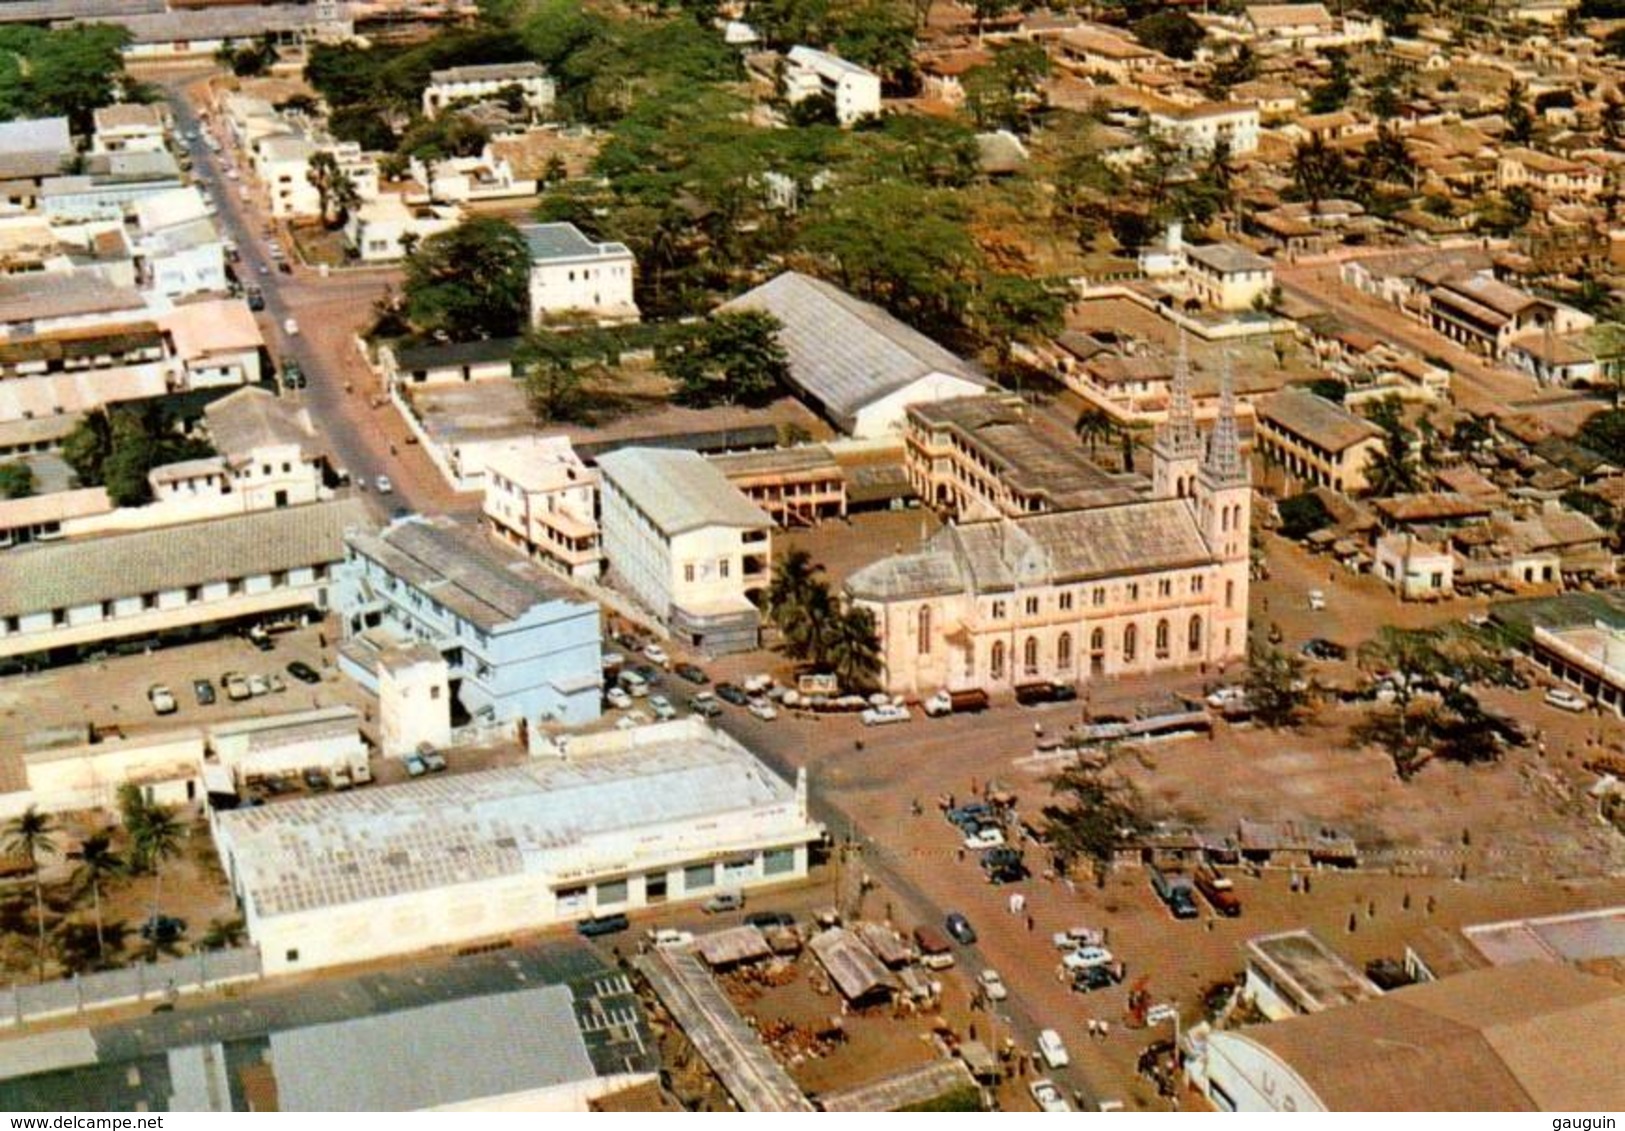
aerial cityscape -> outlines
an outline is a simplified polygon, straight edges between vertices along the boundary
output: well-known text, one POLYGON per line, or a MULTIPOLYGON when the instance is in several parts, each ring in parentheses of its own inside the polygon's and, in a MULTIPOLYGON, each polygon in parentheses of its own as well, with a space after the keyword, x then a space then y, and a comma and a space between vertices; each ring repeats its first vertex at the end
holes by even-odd
POLYGON ((1625 1112, 1625 0, 1371 0, 1262 4, 1225 0, 0 0, 0 1110, 16 1113, 458 1112, 1625 1112))

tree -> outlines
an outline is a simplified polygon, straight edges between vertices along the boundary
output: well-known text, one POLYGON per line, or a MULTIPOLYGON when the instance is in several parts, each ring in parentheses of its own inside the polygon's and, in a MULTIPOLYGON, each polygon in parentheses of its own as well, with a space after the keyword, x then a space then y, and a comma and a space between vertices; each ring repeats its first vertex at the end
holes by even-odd
POLYGON ((1091 866, 1098 884, 1103 885, 1119 849, 1148 825, 1140 813, 1137 797, 1128 783, 1109 781, 1098 772, 1074 763, 1048 779, 1053 800, 1042 808, 1053 852, 1059 867, 1066 872, 1081 863, 1091 866))
POLYGON ((1050 71, 1049 59, 1043 49, 1034 44, 1021 43, 999 49, 989 64, 974 69, 965 77, 966 106, 979 127, 985 129, 1004 128, 1024 133, 1029 129, 1031 117, 1043 103, 1042 86, 1050 71))
POLYGON ((105 943, 101 896, 101 885, 105 879, 122 873, 124 866, 122 858, 113 850, 110 830, 104 830, 85 837, 78 848, 67 854, 68 859, 76 861, 75 880, 91 891, 97 944, 99 959, 105 960, 105 943))
POLYGON ((1317 206, 1323 200, 1334 198, 1346 190, 1349 179, 1348 167, 1341 153, 1327 144, 1324 138, 1319 134, 1299 143, 1294 150, 1292 160, 1292 175, 1295 186, 1300 196, 1317 206))
POLYGON ((1279 531, 1283 537, 1294 540, 1300 540, 1317 530, 1332 524, 1335 520, 1317 495, 1305 493, 1282 499, 1277 508, 1282 522, 1279 531))
POLYGON ((137 811, 137 822, 128 828, 135 859, 140 867, 151 871, 154 876, 154 889, 150 917, 157 919, 161 903, 162 867, 165 861, 179 854, 185 830, 171 807, 147 803, 142 800, 137 811))
POLYGON ((63 458, 73 469, 81 486, 105 486, 115 506, 139 506, 152 499, 148 473, 155 467, 168 463, 214 455, 214 449, 207 442, 175 432, 159 407, 149 404, 139 407, 122 405, 90 412, 63 441, 63 458))
POLYGON ((984 276, 967 306, 966 316, 985 344, 993 348, 1001 363, 1009 361, 1014 341, 1033 343, 1058 333, 1063 329, 1067 302, 1066 284, 1012 274, 993 272, 984 276))
POLYGON ((1313 88, 1307 101, 1307 110, 1313 114, 1329 113, 1342 109, 1346 104, 1353 89, 1347 54, 1342 49, 1334 49, 1323 52, 1330 64, 1331 71, 1326 81, 1313 88))
POLYGON ((1138 20, 1131 26, 1135 37, 1146 46, 1171 58, 1184 61, 1191 60, 1205 37, 1202 27, 1183 11, 1173 10, 1162 10, 1138 20))
POLYGON ((500 219, 477 218, 423 240, 406 262, 404 297, 406 317, 418 332, 452 341, 467 341, 515 336, 528 320, 530 255, 525 239, 513 225, 500 219))
POLYGON ((1256 55, 1248 44, 1242 43, 1235 50, 1215 64, 1205 92, 1214 99, 1223 98, 1232 87, 1258 79, 1259 65, 1256 55))
POLYGON ((307 180, 317 191, 320 217, 324 225, 328 223, 331 210, 334 185, 337 179, 344 175, 333 152, 322 150, 312 155, 307 164, 307 180))
POLYGON ((35 27, 9 26, 0 29, 0 119, 40 118, 58 115, 67 116, 74 134, 90 134, 94 110, 112 103, 129 82, 123 68, 122 49, 130 40, 126 29, 106 24, 68 27, 49 31, 35 27))
POLYGON ((587 383, 588 377, 602 377, 607 368, 585 348, 591 341, 589 332, 561 332, 552 328, 539 328, 527 334, 515 357, 523 379, 532 410, 541 422, 556 423, 586 420, 589 399, 587 383))
POLYGON ((1373 453, 1365 469, 1368 495, 1379 498, 1414 493, 1421 489, 1421 475, 1415 456, 1412 431, 1400 424, 1384 430, 1384 446, 1373 453))
POLYGON ((1465 690, 1467 684, 1481 679, 1504 680, 1504 667, 1495 642, 1485 634, 1460 625, 1414 630, 1385 625, 1357 651, 1361 669, 1385 677, 1393 695, 1388 708, 1377 715, 1363 733, 1387 747, 1401 778, 1406 781, 1424 766, 1433 741, 1473 717, 1478 705, 1465 690), (1441 703, 1420 712, 1414 709, 1422 691, 1439 691, 1441 703))
POLYGON ((775 568, 767 595, 769 617, 783 638, 785 654, 796 661, 816 661, 823 649, 821 635, 826 630, 833 611, 828 585, 822 578, 822 566, 813 562, 806 551, 797 549, 782 558, 775 568))
POLYGON ((198 942, 199 948, 205 950, 221 950, 228 949, 241 945, 247 938, 246 925, 240 917, 226 920, 216 918, 211 919, 207 929, 198 942))
POLYGON ((1017 0, 970 0, 971 7, 978 37, 982 35, 986 22, 995 19, 1017 7, 1017 0))
POLYGON ((1518 79, 1512 78, 1508 82, 1505 92, 1502 113, 1506 126, 1506 137, 1517 144, 1527 144, 1532 138, 1534 126, 1533 115, 1525 100, 1527 89, 1518 79))
POLYGON ((831 49, 841 57, 875 72, 889 88, 911 92, 915 84, 914 46, 915 32, 913 13, 903 6, 883 0, 861 0, 836 8, 830 13, 829 42, 831 49))
POLYGON ((1103 442, 1109 444, 1116 438, 1120 428, 1115 418, 1109 413, 1097 407, 1086 407, 1079 415, 1074 424, 1074 432, 1085 444, 1091 457, 1095 454, 1099 444, 1103 442))
POLYGON ((874 617, 869 609, 857 606, 847 606, 836 617, 824 646, 824 654, 820 659, 820 666, 827 666, 835 675, 843 691, 862 693, 874 689, 883 666, 874 617))
POLYGON ((822 572, 822 566, 813 561, 808 551, 798 548, 789 552, 775 564, 766 595, 767 606, 770 617, 782 629, 781 618, 788 619, 798 615, 805 605, 808 594, 822 572))
POLYGON ((17 499, 32 496, 35 492, 35 477, 31 466, 20 461, 0 463, 0 497, 7 499, 17 499))
POLYGON ((1308 689, 1302 659, 1270 644, 1254 641, 1249 648, 1249 663, 1244 685, 1254 718, 1268 727, 1277 728, 1293 727, 1299 721, 1308 701, 1308 689))
POLYGON ((691 406, 735 405, 762 406, 779 396, 789 377, 788 358, 778 336, 782 326, 774 316, 758 310, 716 314, 697 329, 688 341, 670 350, 662 362, 663 368, 679 385, 678 399, 691 406))
POLYGON ((1625 392, 1625 324, 1617 322, 1599 322, 1587 332, 1588 343, 1595 357, 1600 377, 1610 390, 1613 408, 1616 412, 1620 409, 1622 392, 1625 392))
POLYGON ((39 979, 43 982, 45 975, 45 955, 46 951, 45 914, 41 865, 43 857, 52 855, 57 851, 56 836, 58 830, 53 819, 47 814, 40 813, 35 805, 31 805, 4 826, 4 845, 8 855, 25 857, 29 863, 34 886, 38 933, 37 959, 39 979))

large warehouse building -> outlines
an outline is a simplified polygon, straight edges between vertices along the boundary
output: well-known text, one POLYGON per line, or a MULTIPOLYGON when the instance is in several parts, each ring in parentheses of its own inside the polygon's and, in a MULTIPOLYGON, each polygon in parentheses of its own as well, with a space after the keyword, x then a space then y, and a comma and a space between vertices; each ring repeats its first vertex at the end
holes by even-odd
POLYGON ((268 974, 300 971, 485 940, 585 917, 805 877, 809 847, 824 831, 808 817, 805 784, 787 785, 737 742, 693 717, 681 721, 570 739, 566 751, 519 766, 431 778, 403 784, 221 813, 216 816, 216 845, 268 974))

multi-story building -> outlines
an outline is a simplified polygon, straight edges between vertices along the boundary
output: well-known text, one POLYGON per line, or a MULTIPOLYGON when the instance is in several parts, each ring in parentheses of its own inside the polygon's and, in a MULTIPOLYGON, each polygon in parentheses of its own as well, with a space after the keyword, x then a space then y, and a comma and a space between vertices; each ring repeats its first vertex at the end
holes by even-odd
POLYGON ((1017 396, 989 395, 921 403, 908 407, 905 437, 906 467, 910 483, 918 497, 957 521, 1010 517, 1134 501, 1148 494, 1148 485, 1138 475, 1109 473, 1090 461, 1074 436, 1017 396))
POLYGON ((118 103, 96 109, 93 113, 93 132, 91 140, 91 153, 101 153, 134 150, 156 151, 164 149, 171 120, 168 106, 161 102, 152 104, 132 103, 118 103))
POLYGON ((786 55, 784 82, 786 100, 793 104, 818 95, 828 96, 834 104, 836 120, 844 127, 864 117, 879 114, 881 107, 881 82, 876 74, 827 52, 804 46, 795 46, 786 55))
POLYGON ((340 666, 371 692, 378 691, 378 654, 393 645, 422 641, 438 649, 449 667, 451 696, 473 720, 504 722, 548 720, 578 726, 599 716, 602 673, 598 606, 550 572, 446 518, 431 521, 412 515, 375 534, 364 530, 346 538, 346 556, 334 595, 347 639, 340 652, 340 666))
POLYGON ((600 456, 602 546, 612 575, 687 645, 714 653, 752 649, 759 644, 760 615, 749 595, 766 587, 770 572, 772 519, 727 481, 723 473, 691 450, 625 448, 600 456))
POLYGON ((566 436, 523 437, 505 444, 487 458, 483 511, 494 535, 531 557, 543 561, 573 577, 596 580, 603 566, 597 518, 598 473, 581 462, 566 436))
POLYGON ((847 514, 846 474, 827 445, 808 444, 790 448, 779 448, 762 451, 729 453, 710 457, 710 462, 740 491, 782 527, 812 526, 828 518, 843 517, 847 514))
POLYGON ((1351 494, 1364 491, 1368 485, 1367 470, 1385 446, 1383 429, 1339 404, 1303 389, 1287 389, 1256 401, 1255 445, 1267 460, 1281 467, 1301 486, 1321 486, 1351 494))
POLYGON ((1254 104, 1229 102, 1205 102, 1192 105, 1170 104, 1150 111, 1147 117, 1152 132, 1168 138, 1186 152, 1195 155, 1211 154, 1220 142, 1225 143, 1231 156, 1247 155, 1257 150, 1260 124, 1258 108, 1254 104))
POLYGON ((1226 664, 1246 655, 1251 488, 1239 441, 1233 400, 1227 389, 1205 455, 1190 401, 1188 373, 1181 364, 1174 380, 1173 403, 1154 443, 1152 496, 1090 507, 949 525, 916 552, 891 556, 852 574, 845 585, 848 598, 873 613, 881 641, 884 688, 896 694, 929 694, 937 689, 998 691, 1057 682, 1076 685, 1119 675, 1226 664))
POLYGON ((310 161, 317 153, 326 152, 334 157, 340 172, 350 179, 361 202, 373 200, 379 195, 379 175, 375 159, 363 152, 357 142, 325 140, 290 131, 284 126, 284 132, 269 134, 252 143, 254 169, 266 192, 272 216, 287 219, 319 216, 321 209, 321 196, 310 177, 310 161))
POLYGON ((174 157, 166 150, 126 150, 85 157, 82 173, 46 178, 40 185, 39 207, 46 216, 56 222, 77 222, 122 219, 140 200, 184 187, 183 175, 174 157))
POLYGON ((572 223, 520 224, 519 228, 531 252, 529 299, 532 324, 540 325, 552 318, 584 317, 599 322, 634 321, 639 317, 633 291, 635 258, 624 244, 617 242, 596 243, 587 239, 572 223))
POLYGON ((1079 70, 1092 74, 1106 74, 1119 83, 1129 82, 1139 72, 1152 69, 1169 61, 1157 52, 1121 35, 1094 26, 1081 26, 1066 31, 1059 37, 1058 48, 1062 59, 1079 70))
POLYGON ((1185 282, 1191 294, 1205 305, 1221 311, 1243 311, 1251 309, 1260 299, 1267 300, 1275 285, 1273 266, 1269 260, 1234 244, 1188 245, 1185 250, 1186 267, 1185 282))
POLYGON ((271 509, 314 502, 322 495, 324 461, 307 414, 260 387, 242 388, 209 404, 203 411, 207 429, 228 478, 227 491, 242 498, 246 509, 271 509))
POLYGON ((1505 150, 1499 156, 1497 167, 1497 187, 1504 192, 1510 188, 1523 186, 1549 198, 1590 200, 1600 196, 1605 189, 1606 179, 1602 169, 1587 163, 1561 158, 1527 148, 1518 147, 1505 150))
POLYGON ((1494 358, 1501 358, 1517 338, 1535 331, 1563 335, 1588 328, 1596 322, 1593 317, 1571 307, 1533 295, 1498 280, 1486 271, 1446 276, 1428 292, 1425 305, 1426 319, 1435 331, 1472 350, 1494 358))
POLYGON ((80 652, 132 640, 157 643, 235 630, 267 618, 325 611, 335 568, 343 561, 345 532, 365 530, 371 522, 366 507, 356 500, 342 500, 149 530, 25 547, 0 555, 0 656, 31 656, 53 660, 75 658, 80 652))
POLYGON ((524 105, 534 114, 547 113, 555 100, 555 83, 542 65, 532 62, 521 62, 457 67, 431 72, 430 81, 422 95, 422 113, 431 119, 453 103, 497 98, 511 88, 518 90, 524 105))

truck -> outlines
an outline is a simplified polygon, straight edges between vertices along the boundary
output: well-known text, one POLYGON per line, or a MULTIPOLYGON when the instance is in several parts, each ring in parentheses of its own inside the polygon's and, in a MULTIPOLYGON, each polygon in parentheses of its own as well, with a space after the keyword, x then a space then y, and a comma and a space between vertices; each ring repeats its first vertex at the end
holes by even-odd
POLYGON ((989 705, 989 697, 986 691, 979 689, 950 690, 946 689, 940 690, 923 703, 922 708, 925 714, 930 717, 940 717, 957 713, 973 713, 986 710, 989 705))
POLYGON ((1199 914, 1193 883, 1190 876, 1182 872, 1167 870, 1153 865, 1149 867, 1150 883, 1154 892, 1176 919, 1195 919, 1199 914))
POLYGON ((1217 913, 1225 917, 1238 917, 1241 913, 1242 907, 1240 899, 1234 887, 1233 881, 1210 866, 1205 866, 1197 871, 1195 878, 1195 886, 1202 896, 1217 913))

